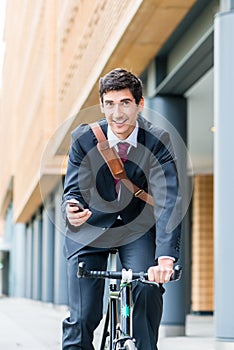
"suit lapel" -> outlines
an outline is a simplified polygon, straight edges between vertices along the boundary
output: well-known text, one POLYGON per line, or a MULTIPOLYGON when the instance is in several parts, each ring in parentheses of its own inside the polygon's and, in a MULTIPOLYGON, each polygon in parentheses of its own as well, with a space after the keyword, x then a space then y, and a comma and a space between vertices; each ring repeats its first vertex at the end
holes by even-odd
MULTIPOLYGON (((114 200, 116 197, 115 185, 113 177, 106 163, 105 163, 102 168, 101 171, 101 176, 103 176, 104 183, 105 187, 106 188, 108 189, 108 193, 107 196, 110 200, 114 200)), ((100 125, 107 139, 107 131, 108 125, 106 121, 106 119, 104 119, 100 121, 100 125)))
POLYGON ((107 165, 108 164, 104 164, 101 169, 100 171, 100 175, 102 178, 105 190, 106 189, 108 189, 107 197, 111 200, 114 200, 116 196, 115 185, 113 177, 107 165))

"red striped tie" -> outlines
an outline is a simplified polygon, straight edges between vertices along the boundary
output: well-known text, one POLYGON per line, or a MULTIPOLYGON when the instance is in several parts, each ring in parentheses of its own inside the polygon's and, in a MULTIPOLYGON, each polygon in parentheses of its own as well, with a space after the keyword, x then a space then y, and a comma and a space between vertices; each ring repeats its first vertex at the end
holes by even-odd
MULTIPOLYGON (((129 143, 125 142, 121 142, 117 144, 118 148, 118 153, 123 163, 125 163, 127 159, 128 149, 130 145, 129 143)), ((120 180, 116 180, 115 178, 116 191, 117 195, 118 195, 120 187, 120 180)))

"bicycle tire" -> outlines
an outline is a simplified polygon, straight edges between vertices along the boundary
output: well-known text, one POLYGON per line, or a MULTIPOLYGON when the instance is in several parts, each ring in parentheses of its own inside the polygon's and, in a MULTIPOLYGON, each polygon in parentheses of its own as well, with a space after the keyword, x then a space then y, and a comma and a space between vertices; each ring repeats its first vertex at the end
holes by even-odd
POLYGON ((127 350, 137 350, 137 348, 133 340, 129 339, 127 340, 126 340, 124 344, 124 348, 122 349, 127 350))

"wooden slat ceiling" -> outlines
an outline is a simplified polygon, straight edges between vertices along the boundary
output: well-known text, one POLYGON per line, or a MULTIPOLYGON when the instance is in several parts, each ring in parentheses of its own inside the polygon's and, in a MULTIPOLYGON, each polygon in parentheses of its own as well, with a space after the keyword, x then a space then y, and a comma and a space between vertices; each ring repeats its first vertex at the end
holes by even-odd
MULTIPOLYGON (((188 0, 184 1, 178 0, 159 1, 155 0, 147 0, 142 2, 142 4, 134 18, 129 25, 121 40, 106 65, 100 76, 106 73, 116 67, 124 67, 132 71, 138 75, 142 73, 149 63, 166 41, 196 1, 197 0, 188 0)), ((91 106, 98 102, 98 98, 97 94, 98 88, 98 82, 97 82, 87 99, 83 107, 91 106)))
MULTIPOLYGON (((188 12, 196 0, 144 0, 140 7, 115 49, 104 68, 100 73, 100 77, 115 67, 123 67, 132 71, 137 75, 141 74, 169 37, 188 12)), ((61 142, 59 147, 56 153, 60 155, 67 153, 70 140, 70 133, 81 121, 82 117, 75 118, 69 129, 61 142)), ((95 106, 99 103, 98 94, 98 81, 96 81, 82 108, 82 110, 91 106, 95 106)), ((82 112, 85 117, 85 123, 93 121, 92 113, 87 114, 82 112)), ((99 116, 96 113, 96 118, 99 116)))

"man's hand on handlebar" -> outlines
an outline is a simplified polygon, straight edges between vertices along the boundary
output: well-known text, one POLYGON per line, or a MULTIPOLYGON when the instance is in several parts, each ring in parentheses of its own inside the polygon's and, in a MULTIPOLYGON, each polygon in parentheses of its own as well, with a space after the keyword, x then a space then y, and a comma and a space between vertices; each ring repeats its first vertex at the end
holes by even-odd
POLYGON ((169 258, 161 258, 163 259, 159 259, 158 264, 157 266, 151 266, 148 270, 148 280, 153 282, 160 283, 166 283, 170 281, 170 278, 173 273, 173 260, 169 258))

